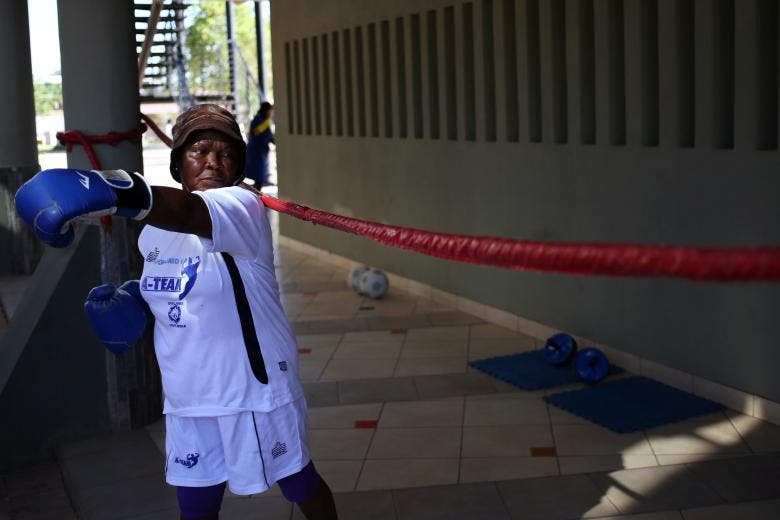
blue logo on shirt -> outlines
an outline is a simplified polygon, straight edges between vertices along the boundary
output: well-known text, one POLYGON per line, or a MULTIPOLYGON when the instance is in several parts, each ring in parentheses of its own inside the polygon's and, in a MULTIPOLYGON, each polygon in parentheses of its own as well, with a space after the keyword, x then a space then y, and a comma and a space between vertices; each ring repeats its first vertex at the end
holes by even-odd
POLYGON ((191 453, 186 456, 186 459, 182 459, 176 456, 174 462, 181 464, 187 468, 191 468, 197 465, 199 457, 199 453, 191 453))
POLYGON ((197 278, 197 272, 200 262, 200 258, 198 255, 193 263, 192 257, 188 258, 181 270, 182 277, 186 280, 183 291, 179 296, 179 300, 183 300, 193 287, 197 278))
POLYGON ((170 302, 169 305, 168 317, 174 324, 178 324, 181 318, 181 307, 180 309, 181 303, 179 302, 170 302))
POLYGON ((150 276, 144 276, 141 282, 141 287, 143 291, 158 292, 177 292, 181 290, 181 283, 182 279, 178 277, 150 276))

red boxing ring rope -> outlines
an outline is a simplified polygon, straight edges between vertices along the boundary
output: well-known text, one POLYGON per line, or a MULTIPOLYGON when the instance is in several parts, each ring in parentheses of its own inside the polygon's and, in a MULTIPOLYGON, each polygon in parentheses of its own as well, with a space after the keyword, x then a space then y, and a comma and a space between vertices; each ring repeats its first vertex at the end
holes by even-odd
MULTIPOLYGON (((780 281, 780 246, 745 248, 704 248, 618 244, 543 242, 492 237, 449 234, 383 224, 325 212, 260 193, 256 191, 265 206, 278 212, 320 225, 365 237, 382 244, 444 259, 516 270, 527 270, 568 274, 637 277, 667 277, 719 282, 752 281, 780 281)), ((76 131, 58 133, 57 138, 71 150, 73 144, 82 144, 94 168, 103 169, 90 143, 114 143, 124 140, 138 138, 147 128, 142 124, 137 129, 122 133, 112 132, 104 135, 86 136, 76 131)), ((171 140, 152 120, 142 114, 143 118, 160 138, 170 146, 171 140)))

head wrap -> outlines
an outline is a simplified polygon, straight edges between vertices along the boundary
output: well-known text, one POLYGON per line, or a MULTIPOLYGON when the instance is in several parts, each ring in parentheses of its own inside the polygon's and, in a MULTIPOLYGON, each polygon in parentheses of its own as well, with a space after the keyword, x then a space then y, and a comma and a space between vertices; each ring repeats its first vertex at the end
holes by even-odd
POLYGON ((200 104, 192 107, 181 113, 177 118, 172 130, 172 141, 170 171, 173 177, 177 182, 181 182, 179 169, 181 152, 184 147, 189 144, 190 137, 198 130, 212 130, 220 133, 237 146, 239 155, 237 163, 237 172, 238 179, 243 178, 246 152, 246 144, 234 116, 227 110, 215 104, 200 104))

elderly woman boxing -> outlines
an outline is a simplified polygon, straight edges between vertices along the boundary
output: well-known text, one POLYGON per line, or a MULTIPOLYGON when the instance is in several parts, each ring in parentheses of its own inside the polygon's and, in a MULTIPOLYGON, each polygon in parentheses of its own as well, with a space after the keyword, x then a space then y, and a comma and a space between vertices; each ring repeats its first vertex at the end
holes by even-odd
POLYGON ((77 217, 112 214, 140 220, 145 223, 137 244, 145 261, 141 279, 115 288, 107 284, 92 289, 84 306, 97 335, 112 352, 124 352, 142 335, 148 315, 154 318, 154 343, 163 381, 166 428, 165 480, 176 487, 182 519, 217 519, 226 485, 237 495, 257 494, 278 483, 285 497, 299 505, 306 518, 337 518, 332 494, 315 469, 308 450, 306 404, 298 374, 296 342, 280 302, 274 267, 271 231, 262 203, 250 188, 242 184, 246 147, 233 114, 216 105, 205 104, 192 107, 177 118, 173 131, 170 171, 183 189, 150 186, 141 175, 119 171, 44 170, 32 178, 16 194, 17 211, 43 241, 61 248, 74 239, 70 221, 77 217))

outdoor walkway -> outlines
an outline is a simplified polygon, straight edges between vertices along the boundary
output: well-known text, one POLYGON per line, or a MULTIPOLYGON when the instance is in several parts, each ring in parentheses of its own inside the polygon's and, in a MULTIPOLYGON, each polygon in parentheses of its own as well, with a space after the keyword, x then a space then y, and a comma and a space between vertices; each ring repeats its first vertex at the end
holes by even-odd
MULTIPOLYGON (((780 519, 780 427, 729 410, 632 434, 616 434, 544 403, 541 392, 525 392, 467 367, 470 360, 540 348, 540 341, 482 321, 478 318, 392 287, 385 299, 366 300, 347 288, 345 271, 285 246, 276 255, 283 302, 298 339, 301 372, 310 408, 310 444, 315 463, 335 493, 341 519, 413 520, 631 518, 637 520, 780 519)), ((0 477, 0 519, 122 519, 149 520, 178 518, 174 490, 163 483, 162 421, 144 429, 87 440, 61 447, 56 461, 0 477)), ((303 519, 275 488, 268 493, 251 497, 227 496, 221 519, 303 519)))

